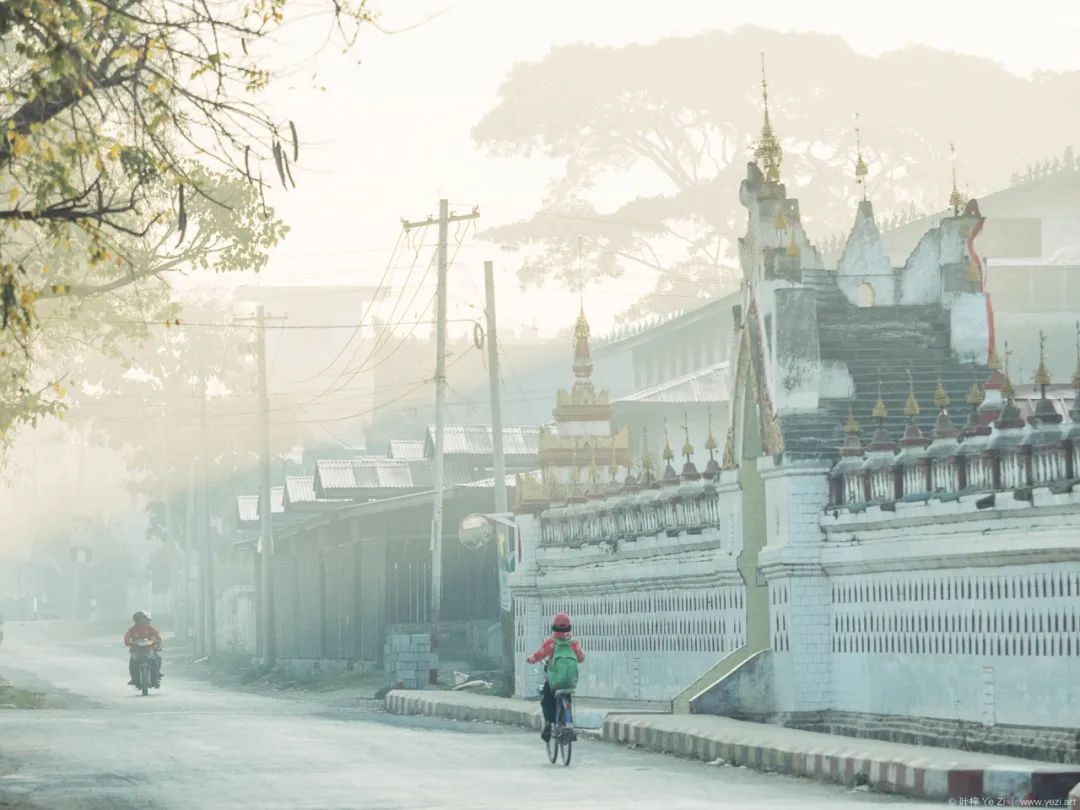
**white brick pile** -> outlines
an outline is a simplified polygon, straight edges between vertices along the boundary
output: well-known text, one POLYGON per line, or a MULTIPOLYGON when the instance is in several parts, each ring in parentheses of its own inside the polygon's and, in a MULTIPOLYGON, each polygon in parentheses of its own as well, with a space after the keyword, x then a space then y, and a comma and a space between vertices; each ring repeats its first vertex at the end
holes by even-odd
POLYGON ((428 684, 430 671, 437 667, 437 657, 431 650, 431 636, 425 633, 415 634, 389 634, 384 645, 384 668, 387 684, 403 688, 422 688, 428 684))

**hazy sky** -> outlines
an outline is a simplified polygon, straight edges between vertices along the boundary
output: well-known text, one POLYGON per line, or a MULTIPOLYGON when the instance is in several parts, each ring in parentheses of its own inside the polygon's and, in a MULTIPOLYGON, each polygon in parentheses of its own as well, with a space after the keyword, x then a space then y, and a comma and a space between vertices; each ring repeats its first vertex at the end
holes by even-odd
MULTIPOLYGON (((513 0, 375 0, 383 30, 405 30, 392 36, 368 31, 353 54, 323 51, 315 66, 294 72, 273 91, 274 106, 297 120, 304 142, 296 191, 272 194, 274 203, 293 229, 260 284, 375 283, 398 235, 400 217, 419 218, 435 212, 440 195, 461 207, 479 204, 485 226, 527 215, 537 205, 552 168, 542 159, 495 160, 472 147, 469 130, 495 103, 498 86, 516 61, 539 59, 554 46, 581 41, 617 45, 747 24, 841 35, 857 50, 872 54, 916 43, 993 58, 1017 73, 1080 68, 1080 10, 1071 2, 1029 2, 1021 13, 990 3, 893 3, 772 0, 768 3, 672 0, 662 3, 621 0, 554 0, 544 3, 513 0)), ((462 249, 451 277, 451 297, 480 304, 482 260, 496 260, 501 311, 509 329, 537 319, 542 333, 553 333, 571 322, 576 296, 554 287, 524 296, 518 288, 516 258, 470 238, 462 249)), ((649 278, 637 277, 590 291, 585 300, 597 331, 607 330, 615 314, 652 286, 649 278)), ((314 50, 324 27, 302 23, 289 27, 281 39, 281 53, 297 61, 314 50)), ((476 313, 463 303, 451 302, 451 316, 476 313)), ((972 193, 983 192, 973 177, 972 193)))

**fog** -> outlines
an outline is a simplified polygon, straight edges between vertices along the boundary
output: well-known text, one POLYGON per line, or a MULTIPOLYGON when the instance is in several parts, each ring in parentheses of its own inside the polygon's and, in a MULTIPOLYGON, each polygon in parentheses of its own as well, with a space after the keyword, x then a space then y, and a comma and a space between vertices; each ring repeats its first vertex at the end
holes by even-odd
POLYGON ((448 806, 469 786, 477 807, 513 806, 551 786, 530 733, 543 729, 549 761, 594 770, 573 785, 583 806, 781 803, 868 805, 865 789, 926 801, 1062 799, 1078 780, 1077 612, 1080 509, 1080 76, 1080 18, 1068 3, 1040 3, 1009 16, 918 2, 882 9, 854 3, 751 5, 473 2, 223 4, 170 0, 137 16, 22 0, 0 16, 0 602, 0 722, 0 805, 22 806, 448 806), (129 764, 145 747, 170 772, 141 781, 129 764), (153 717, 162 739, 149 745, 138 722, 153 717))

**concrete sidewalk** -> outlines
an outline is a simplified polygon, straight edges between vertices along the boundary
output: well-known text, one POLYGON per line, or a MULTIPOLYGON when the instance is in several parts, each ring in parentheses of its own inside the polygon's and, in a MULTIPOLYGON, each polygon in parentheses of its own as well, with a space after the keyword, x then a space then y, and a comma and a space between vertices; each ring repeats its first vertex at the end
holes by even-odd
MULTIPOLYGON (((1032 800, 1044 806, 1051 801, 1065 807, 1069 791, 1080 782, 1080 765, 1063 765, 986 754, 830 735, 707 715, 644 714, 577 699, 577 715, 581 729, 599 726, 603 740, 696 759, 834 782, 850 786, 864 785, 873 790, 935 800, 1032 800)), ((450 692, 428 691, 391 691, 384 702, 391 713, 432 715, 467 721, 493 721, 539 730, 542 722, 537 702, 450 692)))

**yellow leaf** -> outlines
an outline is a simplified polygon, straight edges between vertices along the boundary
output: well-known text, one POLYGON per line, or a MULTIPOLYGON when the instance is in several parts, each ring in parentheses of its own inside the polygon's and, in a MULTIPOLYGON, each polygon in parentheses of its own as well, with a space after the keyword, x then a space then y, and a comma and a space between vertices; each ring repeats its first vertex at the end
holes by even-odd
POLYGON ((8 193, 8 198, 9 204, 14 204, 18 198, 19 192, 18 188, 14 188, 8 193))
POLYGON ((110 148, 108 154, 108 158, 113 161, 117 160, 120 154, 120 146, 117 144, 113 144, 110 148))

